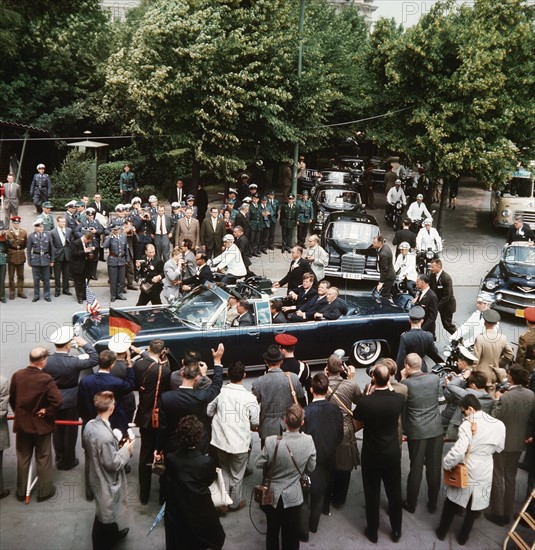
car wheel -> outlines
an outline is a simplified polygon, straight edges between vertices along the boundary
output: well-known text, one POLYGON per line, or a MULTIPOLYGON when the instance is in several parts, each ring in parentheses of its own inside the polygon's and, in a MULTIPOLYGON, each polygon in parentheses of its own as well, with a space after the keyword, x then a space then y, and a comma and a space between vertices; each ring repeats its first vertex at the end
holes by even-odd
POLYGON ((365 367, 371 365, 380 357, 382 349, 382 345, 380 341, 374 340, 367 340, 354 343, 352 354, 352 361, 355 366, 365 367))

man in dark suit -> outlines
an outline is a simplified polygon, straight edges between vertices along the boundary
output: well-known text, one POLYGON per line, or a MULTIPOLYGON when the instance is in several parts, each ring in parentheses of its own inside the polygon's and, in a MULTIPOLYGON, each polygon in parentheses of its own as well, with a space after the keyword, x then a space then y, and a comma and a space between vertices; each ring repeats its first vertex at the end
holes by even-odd
POLYGON ((165 392, 161 395, 159 403, 159 427, 156 440, 156 449, 160 452, 165 451, 167 455, 177 449, 176 429, 179 421, 184 416, 192 414, 201 420, 206 428, 206 432, 200 445, 201 452, 207 452, 210 439, 210 419, 206 413, 207 405, 219 395, 223 381, 223 370, 222 359, 224 352, 224 347, 221 342, 217 349, 212 351, 214 366, 212 384, 202 389, 194 388, 201 377, 200 364, 193 362, 187 363, 184 367, 182 384, 178 389, 165 392))
POLYGON ((531 241, 535 240, 535 234, 528 224, 523 221, 522 215, 515 215, 513 225, 509 229, 506 240, 506 243, 509 244, 516 241, 531 241))
POLYGON ((87 234, 71 242, 71 271, 75 289, 76 297, 79 304, 82 304, 85 297, 85 286, 89 277, 91 257, 96 253, 93 243, 93 234, 88 232, 87 234))
POLYGON ((305 409, 305 415, 304 432, 312 436, 316 449, 316 469, 310 474, 311 480, 309 529, 312 533, 317 532, 320 518, 323 508, 324 500, 336 463, 336 450, 343 438, 343 416, 339 407, 325 398, 329 389, 329 381, 326 373, 320 372, 315 375, 312 380, 312 389, 313 400, 305 409))
POLYGON ((393 264, 393 256, 389 246, 385 245, 384 238, 382 235, 378 235, 373 238, 372 246, 377 252, 377 263, 380 276, 376 291, 389 300, 391 298, 392 290, 396 275, 393 264))
POLYGON ((51 435, 55 428, 55 417, 63 402, 61 395, 53 379, 49 374, 42 372, 46 365, 48 354, 46 349, 39 347, 31 350, 29 358, 30 365, 24 369, 18 371, 11 377, 9 403, 15 415, 13 430, 16 436, 17 472, 17 483, 16 496, 19 501, 24 501, 27 487, 28 475, 34 449, 35 453, 37 480, 37 501, 41 502, 49 499, 55 495, 56 491, 53 481, 51 435))
MULTIPOLYGON (((248 218, 249 212, 249 203, 244 203, 239 207, 238 212, 234 221, 235 227, 240 225, 243 229, 243 233, 249 242, 250 236, 250 232, 251 228, 250 226, 250 222, 248 218)), ((251 252, 249 247, 249 252, 248 256, 251 256, 251 252)))
POLYGON ((327 292, 331 285, 329 281, 323 280, 318 284, 317 293, 315 297, 304 305, 288 316, 288 320, 294 322, 310 321, 314 319, 314 313, 320 310, 323 305, 327 302, 327 292))
POLYGON ((365 501, 367 525, 365 535, 373 543, 377 543, 381 489, 382 480, 388 501, 388 513, 390 521, 392 542, 397 542, 401 536, 402 518, 401 474, 401 451, 398 439, 398 422, 405 403, 405 397, 389 388, 390 371, 386 365, 380 364, 374 367, 372 375, 375 390, 371 394, 361 397, 353 414, 358 423, 358 429, 364 426, 361 466, 365 501))
POLYGON ((425 312, 424 320, 422 326, 422 330, 431 332, 435 339, 436 325, 436 320, 438 313, 438 300, 436 295, 430 287, 429 284, 429 277, 424 274, 420 274, 417 279, 416 284, 417 292, 414 304, 422 307, 425 312))
POLYGON ((223 219, 218 217, 219 215, 219 211, 217 207, 210 207, 210 216, 204 219, 200 228, 200 242, 209 260, 220 254, 222 249, 222 240, 225 233, 225 225, 223 219))
POLYGON ((401 335, 396 362, 398 367, 398 373, 400 373, 404 366, 405 357, 410 353, 416 353, 422 358, 422 372, 428 372, 428 368, 424 359, 428 355, 435 363, 439 363, 443 361, 439 354, 433 339, 433 335, 429 332, 422 330, 422 325, 425 315, 424 309, 420 306, 414 306, 409 311, 411 329, 401 335))
POLYGON ((407 481, 407 493, 406 500, 402 507, 410 513, 414 513, 416 508, 423 474, 423 469, 425 464, 428 498, 427 508, 430 514, 436 512, 438 496, 440 492, 442 471, 443 430, 439 405, 439 392, 440 380, 438 376, 430 373, 423 373, 421 369, 422 361, 419 355, 410 352, 405 359, 405 366, 401 374, 402 382, 408 389, 407 399, 403 417, 403 425, 407 438, 410 462, 410 469, 407 481))
POLYGON ((310 264, 302 258, 303 248, 299 246, 294 246, 291 250, 292 261, 291 261, 289 269, 285 277, 278 282, 274 283, 273 288, 279 288, 288 283, 288 295, 291 291, 296 292, 302 281, 304 274, 311 271, 310 264))
POLYGON ((152 228, 152 232, 154 236, 154 243, 156 251, 156 257, 160 259, 165 263, 169 258, 170 239, 172 238, 172 221, 170 216, 165 214, 165 208, 162 204, 157 207, 157 213, 151 217, 152 228))
POLYGON ((396 233, 393 240, 393 244, 396 245, 396 257, 401 253, 399 245, 404 242, 408 242, 413 250, 416 248, 416 234, 409 229, 411 222, 408 218, 404 218, 402 222, 402 229, 399 229, 396 233))
POLYGON ((286 314, 295 310, 301 309, 308 303, 315 300, 317 296, 317 290, 314 288, 315 276, 312 272, 307 272, 303 275, 302 284, 298 287, 297 291, 290 291, 287 296, 283 301, 284 305, 283 310, 286 314))
POLYGON ((178 202, 178 203, 185 202, 185 199, 188 194, 186 189, 185 189, 183 180, 178 179, 175 186, 170 193, 168 199, 169 203, 178 202))
POLYGON ((150 301, 153 305, 162 304, 160 296, 163 287, 164 271, 163 273, 164 262, 160 259, 156 257, 156 251, 154 245, 148 244, 145 249, 146 255, 140 260, 136 260, 136 267, 139 271, 139 276, 141 283, 149 283, 152 285, 148 292, 144 290, 142 286, 138 301, 136 306, 147 305, 150 301))
POLYGON ((270 300, 270 311, 272 318, 272 324, 283 324, 288 322, 282 311, 282 304, 281 300, 270 300))
POLYGON ((100 193, 96 193, 93 198, 93 200, 87 206, 96 210, 95 211, 105 217, 107 217, 110 215, 111 209, 109 205, 106 202, 102 201, 102 197, 101 197, 100 193))
POLYGON ((197 266, 196 273, 194 276, 183 279, 182 284, 182 290, 186 292, 190 290, 194 287, 205 283, 213 280, 213 273, 210 267, 207 263, 207 255, 203 252, 198 252, 195 257, 195 259, 197 266))
POLYGON ((252 263, 250 258, 251 254, 248 240, 244 233, 244 228, 239 225, 235 225, 233 231, 233 235, 235 239, 235 243, 241 253, 244 264, 247 270, 247 276, 254 276, 254 273, 250 269, 252 263))
POLYGON ((339 297, 339 288, 331 286, 326 293, 326 302, 321 304, 317 309, 313 316, 315 320, 320 320, 324 319, 333 320, 337 319, 347 312, 347 305, 339 297))
POLYGON ((451 276, 443 271, 442 260, 436 259, 431 262, 431 273, 429 283, 430 287, 436 294, 438 302, 438 310, 440 314, 443 327, 449 334, 453 334, 457 329, 452 319, 456 309, 456 300, 453 291, 453 282, 451 276))
POLYGON ((244 299, 240 299, 237 304, 238 317, 232 322, 232 326, 237 327, 250 326, 254 326, 254 319, 250 311, 250 305, 248 301, 244 299))
POLYGON ((72 295, 69 289, 70 265, 72 255, 71 250, 71 229, 66 226, 66 217, 60 214, 56 219, 57 225, 50 233, 53 249, 54 247, 54 265, 55 287, 55 297, 59 297, 62 289, 64 295, 72 295))

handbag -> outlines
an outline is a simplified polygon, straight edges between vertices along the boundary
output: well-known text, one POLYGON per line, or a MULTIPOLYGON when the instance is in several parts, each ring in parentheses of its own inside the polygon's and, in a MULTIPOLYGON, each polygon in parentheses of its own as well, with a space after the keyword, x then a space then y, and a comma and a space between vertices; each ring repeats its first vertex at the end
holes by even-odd
POLYGON ((216 470, 217 476, 215 481, 209 487, 213 504, 216 508, 230 505, 234 502, 230 497, 226 489, 224 480, 221 468, 217 467, 216 470))
POLYGON ((149 294, 154 286, 153 283, 147 282, 143 282, 145 283, 141 283, 140 288, 142 293, 149 294))
POLYGON ((278 436, 273 458, 270 465, 268 469, 268 475, 261 484, 254 487, 254 500, 262 506, 273 506, 274 496, 273 491, 270 486, 274 467, 276 460, 278 449, 282 436, 278 436))
MULTIPOLYGON (((457 464, 453 469, 449 470, 444 469, 443 478, 444 483, 449 486, 459 488, 467 488, 469 484, 468 463, 471 447, 471 442, 465 455, 464 463, 457 464)), ((476 432, 477 426, 475 422, 471 422, 472 439, 476 432)))

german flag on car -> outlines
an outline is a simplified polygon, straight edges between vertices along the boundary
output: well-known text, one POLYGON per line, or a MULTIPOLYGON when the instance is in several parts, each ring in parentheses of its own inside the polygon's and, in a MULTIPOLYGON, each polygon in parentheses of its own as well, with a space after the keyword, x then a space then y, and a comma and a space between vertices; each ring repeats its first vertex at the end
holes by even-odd
POLYGON ((112 336, 122 333, 126 333, 132 341, 135 339, 135 335, 141 330, 141 326, 133 315, 129 313, 110 308, 109 313, 109 335, 112 336))

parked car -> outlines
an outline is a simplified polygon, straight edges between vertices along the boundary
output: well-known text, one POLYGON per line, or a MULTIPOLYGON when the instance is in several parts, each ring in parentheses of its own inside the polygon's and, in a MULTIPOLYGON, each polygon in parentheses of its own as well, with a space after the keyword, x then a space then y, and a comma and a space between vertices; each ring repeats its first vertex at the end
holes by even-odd
POLYGON ((330 214, 337 211, 363 211, 360 194, 351 186, 344 184, 326 182, 319 184, 312 189, 312 197, 315 211, 314 232, 321 233, 327 221, 330 214))
POLYGON ((329 263, 325 270, 325 275, 329 277, 337 277, 356 280, 370 280, 377 281, 379 277, 376 250, 371 247, 373 238, 381 233, 376 218, 361 211, 354 212, 331 212, 322 234, 322 246, 330 255, 329 263))
MULTIPOLYGON (((247 366, 247 370, 265 371, 265 365, 261 356, 279 333, 288 332, 298 337, 297 356, 313 365, 323 365, 327 357, 340 347, 349 351, 349 359, 353 365, 369 366, 382 356, 396 357, 400 335, 408 328, 408 316, 403 310, 386 300, 374 298, 370 295, 347 295, 344 299, 347 306, 347 312, 339 319, 279 324, 272 324, 269 303, 271 294, 249 284, 239 283, 234 289, 251 302, 255 325, 247 327, 233 327, 226 323, 228 292, 211 282, 196 288, 173 304, 168 305, 121 308, 135 317, 141 328, 134 341, 137 347, 147 346, 153 338, 163 338, 174 360, 180 360, 186 350, 200 350, 204 361, 210 364, 211 348, 215 349, 221 341, 225 347, 224 361, 227 366, 238 359, 247 366)), ((109 338, 109 316, 107 311, 103 311, 96 317, 84 312, 73 315, 75 331, 94 345, 99 352, 107 348, 109 338)))
POLYGON ((509 228, 513 222, 515 216, 519 214, 523 216, 524 221, 529 224, 532 229, 535 229, 535 197, 534 193, 535 179, 532 172, 521 168, 514 173, 503 189, 493 191, 491 195, 491 220, 495 227, 509 228))
POLYGON ((489 295, 493 300, 493 308, 504 312, 516 314, 519 310, 523 311, 526 307, 535 306, 535 244, 527 242, 515 242, 505 246, 499 263, 491 269, 481 282, 480 291, 489 295))
POLYGON ((306 169, 301 177, 298 178, 297 183, 297 190, 299 194, 304 190, 310 191, 322 178, 321 172, 315 169, 306 169))

